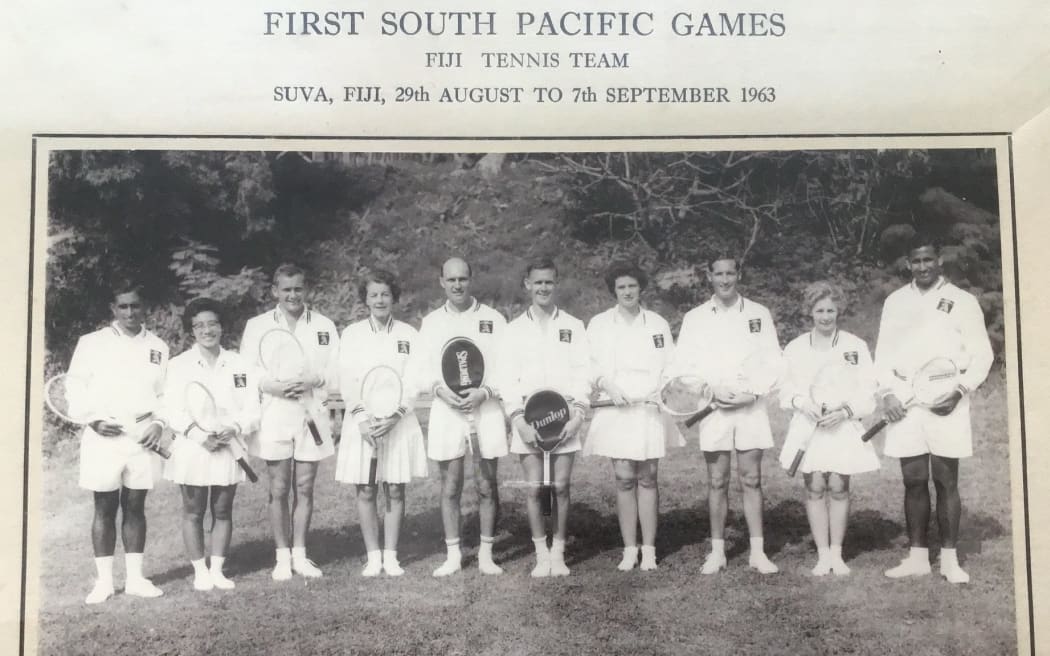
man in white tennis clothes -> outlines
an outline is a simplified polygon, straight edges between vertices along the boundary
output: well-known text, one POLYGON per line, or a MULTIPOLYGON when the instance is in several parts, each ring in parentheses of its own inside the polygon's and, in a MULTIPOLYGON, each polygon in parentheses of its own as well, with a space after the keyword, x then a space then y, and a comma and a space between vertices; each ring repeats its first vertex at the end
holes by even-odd
POLYGON ((506 410, 511 418, 513 427, 511 451, 519 455, 526 480, 530 485, 526 504, 529 523, 536 554, 536 564, 531 573, 532 577, 565 576, 570 573, 564 559, 570 501, 570 481, 575 454, 581 447, 579 433, 591 387, 589 346, 583 323, 558 307, 555 302, 558 273, 553 261, 544 259, 529 263, 523 283, 531 301, 526 311, 509 323, 500 364, 500 382, 506 410), (552 510, 554 524, 551 546, 547 546, 547 529, 540 504, 543 456, 537 445, 538 433, 524 420, 524 401, 526 396, 539 389, 549 389, 571 399, 571 418, 562 431, 563 442, 552 452, 550 466, 555 498, 552 510))
POLYGON ((424 347, 421 389, 433 389, 434 401, 430 411, 428 430, 428 457, 438 462, 442 481, 441 508, 447 552, 446 561, 433 572, 436 577, 447 576, 461 570, 460 531, 460 507, 464 478, 464 458, 467 454, 470 426, 468 412, 475 418, 481 459, 477 480, 480 527, 479 570, 486 574, 498 574, 503 571, 493 560, 492 551, 499 510, 497 479, 498 458, 508 453, 506 422, 494 385, 490 384, 497 361, 497 345, 504 335, 507 321, 499 312, 477 300, 470 293, 472 274, 469 264, 461 258, 452 257, 442 265, 439 280, 447 301, 423 319, 420 332, 424 347), (442 348, 450 339, 467 336, 477 344, 485 361, 486 383, 480 388, 472 389, 463 396, 452 392, 443 382, 440 363, 442 348))
POLYGON ((334 322, 306 305, 307 290, 304 270, 294 265, 284 264, 275 269, 271 293, 277 301, 277 307, 248 320, 240 344, 240 353, 256 364, 262 393, 262 411, 259 431, 249 445, 253 453, 266 461, 269 484, 269 513, 276 546, 276 565, 271 577, 276 581, 290 580, 293 571, 307 578, 321 577, 322 571, 306 556, 306 539, 313 510, 313 493, 318 463, 335 453, 328 411, 323 407, 329 392, 337 390, 338 333, 334 322), (308 364, 303 380, 274 380, 261 368, 259 344, 265 332, 277 328, 292 332, 303 347, 308 364), (306 423, 308 411, 322 436, 322 445, 316 445, 306 423), (291 485, 295 486, 293 507, 289 509, 288 497, 291 485), (289 515, 293 526, 289 537, 289 515))
POLYGON ((967 583, 970 577, 958 564, 956 549, 961 511, 958 483, 959 459, 973 455, 968 396, 986 379, 994 358, 980 305, 974 296, 949 282, 941 275, 942 265, 937 244, 931 238, 920 235, 912 242, 907 261, 913 280, 888 296, 883 307, 875 358, 887 418, 891 422, 886 431, 884 454, 900 459, 905 494, 904 507, 910 546, 909 553, 899 565, 885 572, 891 579, 931 573, 928 550, 927 529, 930 517, 929 479, 932 473, 936 495, 937 519, 941 537, 940 572, 951 583, 967 583), (934 406, 904 408, 902 402, 910 397, 910 375, 933 357, 951 358, 961 373, 958 388, 934 406))
POLYGON ((79 338, 67 373, 86 383, 86 395, 68 400, 94 418, 81 435, 79 485, 94 492, 94 512, 92 536, 97 576, 94 587, 86 599, 87 604, 101 603, 114 594, 112 569, 116 538, 116 518, 118 506, 122 513, 121 532, 126 564, 126 594, 142 597, 158 597, 163 592, 142 575, 142 567, 147 525, 144 510, 146 494, 160 477, 160 459, 149 449, 158 445, 165 427, 163 422, 153 414, 159 410, 169 352, 167 344, 144 327, 144 306, 137 286, 123 282, 114 286, 111 306, 113 324, 79 338))
POLYGON ((718 256, 707 264, 707 278, 714 292, 711 299, 688 312, 684 317, 677 343, 672 375, 697 375, 712 384, 717 409, 699 424, 699 442, 707 463, 709 516, 711 535, 711 550, 702 567, 702 574, 714 574, 726 566, 724 530, 727 515, 731 454, 736 450, 738 471, 743 490, 743 510, 750 537, 749 565, 765 575, 779 571, 764 553, 761 465, 763 450, 774 445, 764 400, 754 394, 741 391, 735 383, 744 360, 755 351, 780 352, 774 320, 767 308, 740 295, 737 286, 739 273, 737 260, 730 256, 718 256))

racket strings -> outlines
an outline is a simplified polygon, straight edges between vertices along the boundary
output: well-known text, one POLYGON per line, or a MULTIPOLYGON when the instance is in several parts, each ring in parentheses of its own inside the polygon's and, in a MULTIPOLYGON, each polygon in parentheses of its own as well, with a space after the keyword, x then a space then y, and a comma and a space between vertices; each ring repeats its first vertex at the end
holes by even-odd
POLYGON ((678 378, 668 381, 660 391, 660 399, 662 403, 669 411, 680 414, 686 414, 693 413, 707 406, 710 402, 710 390, 708 385, 699 379, 691 378, 678 378))
POLYGON ((361 398, 368 412, 376 417, 389 417, 397 412, 401 405, 402 395, 402 386, 400 378, 394 371, 386 368, 367 374, 362 382, 361 398))
POLYGON ((220 425, 220 413, 216 402, 212 394, 202 385, 198 383, 191 383, 187 386, 185 398, 187 412, 195 424, 203 430, 208 431, 217 431, 220 425))
POLYGON ((265 337, 260 343, 260 360, 268 373, 279 380, 293 379, 302 376, 306 368, 305 354, 293 335, 280 333, 271 333, 269 337, 265 337))
POLYGON ((958 383, 958 371, 953 362, 946 359, 939 359, 930 362, 923 366, 914 376, 912 380, 912 387, 916 400, 929 404, 954 391, 958 383))

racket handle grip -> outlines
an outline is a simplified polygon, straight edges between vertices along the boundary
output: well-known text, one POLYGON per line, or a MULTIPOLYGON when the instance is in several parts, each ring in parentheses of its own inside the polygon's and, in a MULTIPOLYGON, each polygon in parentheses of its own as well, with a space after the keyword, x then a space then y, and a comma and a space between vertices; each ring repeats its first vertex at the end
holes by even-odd
POLYGON ((553 486, 541 486, 540 491, 540 498, 541 510, 544 517, 549 517, 552 513, 553 486))
POLYGON ((377 455, 374 450, 369 466, 368 485, 372 486, 376 485, 377 476, 378 460, 377 455))
POLYGON ((244 472, 249 481, 253 483, 257 482, 258 478, 255 472, 247 462, 244 458, 238 458, 237 463, 244 472))
POLYGON ((685 427, 689 428, 700 422, 715 410, 715 405, 709 405, 708 407, 696 414, 688 418, 684 423, 685 427))
POLYGON ((591 402, 588 406, 593 409, 597 408, 610 407, 614 407, 615 403, 610 399, 591 402))
POLYGON ((316 424, 313 420, 308 418, 307 421, 307 425, 310 432, 316 445, 320 446, 324 443, 316 424))
POLYGON ((789 468, 787 472, 790 477, 794 477, 804 457, 805 453, 804 449, 799 449, 796 453, 789 468))
POLYGON ((171 458, 171 451, 160 445, 157 445, 152 448, 152 450, 166 460, 171 458))
POLYGON ((881 419, 869 428, 861 437, 861 442, 868 442, 887 425, 887 419, 881 419))

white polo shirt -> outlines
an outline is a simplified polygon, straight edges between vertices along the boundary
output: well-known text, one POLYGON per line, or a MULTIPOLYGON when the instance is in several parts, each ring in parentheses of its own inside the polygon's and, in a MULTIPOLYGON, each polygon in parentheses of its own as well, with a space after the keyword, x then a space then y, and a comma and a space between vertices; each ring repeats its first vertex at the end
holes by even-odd
POLYGON ((214 397, 221 422, 235 424, 243 435, 247 435, 259 429, 260 405, 255 369, 249 360, 234 351, 221 349, 213 366, 208 364, 199 346, 195 344, 187 350, 170 361, 164 393, 165 406, 164 415, 173 430, 200 444, 206 440, 206 434, 200 430, 187 431, 192 422, 185 405, 185 389, 190 382, 198 382, 207 387, 214 397))
POLYGON ((729 384, 736 380, 743 362, 749 355, 759 350, 779 351, 779 344, 775 325, 772 316, 765 306, 740 296, 731 307, 726 308, 714 297, 685 314, 679 334, 672 369, 675 375, 697 375, 714 385, 729 384))
POLYGON ((973 390, 984 382, 995 359, 985 325, 983 313, 975 296, 957 287, 942 277, 930 289, 923 291, 912 282, 891 293, 884 302, 875 354, 875 362, 879 383, 884 390, 892 391, 904 402, 910 395, 909 377, 925 363, 935 357, 950 357, 962 373, 959 383, 968 390, 973 390))
POLYGON ((673 359, 674 343, 668 323, 659 315, 643 308, 636 317, 631 318, 625 317, 617 305, 591 318, 587 329, 594 382, 603 377, 615 382, 630 398, 643 398, 656 391, 662 383, 664 372, 673 359))
MULTIPOLYGON (((134 426, 140 417, 155 412, 158 420, 170 350, 165 342, 144 327, 134 336, 125 335, 115 322, 109 326, 83 336, 78 340, 67 373, 87 383, 85 396, 70 399, 72 414, 82 414, 94 420, 103 419, 115 420, 126 427, 134 426)), ((84 430, 94 433, 89 426, 84 430)))
POLYGON ((338 378, 340 382, 341 394, 350 413, 354 415, 367 411, 361 403, 360 390, 363 377, 372 368, 382 365, 389 366, 402 377, 402 396, 401 415, 413 411, 419 388, 419 374, 416 370, 416 360, 419 356, 420 341, 417 331, 407 323, 390 318, 386 324, 378 324, 371 316, 364 320, 353 323, 343 331, 340 341, 338 378))

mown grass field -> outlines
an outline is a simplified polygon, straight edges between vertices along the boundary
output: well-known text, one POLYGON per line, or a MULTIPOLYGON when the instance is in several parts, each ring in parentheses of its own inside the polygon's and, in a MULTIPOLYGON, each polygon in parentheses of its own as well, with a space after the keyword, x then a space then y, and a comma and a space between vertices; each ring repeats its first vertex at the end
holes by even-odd
MULTIPOLYGON (((904 533, 897 461, 883 458, 883 470, 853 480, 853 513, 845 550, 851 576, 815 578, 807 574, 815 556, 804 513, 800 480, 789 479, 775 463, 775 449, 766 453, 765 466, 767 550, 782 572, 764 577, 746 567, 746 537, 736 480, 730 492, 729 570, 713 578, 699 575, 708 535, 703 458, 695 443, 674 451, 661 463, 660 569, 651 573, 615 571, 620 552, 611 467, 605 458, 578 459, 573 479, 574 494, 568 555, 571 577, 535 581, 527 575, 533 563, 517 463, 510 457, 501 462, 503 513, 495 553, 507 572, 488 578, 476 572, 476 499, 469 481, 465 493, 465 571, 447 580, 434 580, 430 573, 444 559, 437 474, 411 485, 400 553, 407 574, 399 579, 359 577, 364 555, 351 488, 334 483, 332 462, 321 467, 309 551, 326 575, 307 585, 301 577, 281 585, 270 580, 273 553, 266 513, 265 483, 241 485, 236 502, 234 543, 225 569, 238 585, 234 592, 194 592, 179 533, 179 497, 175 485, 165 482, 149 496, 146 572, 166 593, 157 601, 118 596, 99 606, 83 605, 94 575, 90 543, 91 495, 76 487, 76 464, 68 449, 48 462, 38 494, 42 495, 39 649, 42 654, 471 654, 861 654, 1003 654, 1016 652, 1005 391, 1002 375, 995 371, 974 404, 975 456, 961 465, 961 492, 964 502, 962 559, 973 580, 969 586, 955 587, 934 576, 893 582, 881 574, 903 554, 904 533)), ((124 578, 118 545, 117 586, 124 578)), ((782 436, 784 416, 775 415, 776 428, 782 436)))

